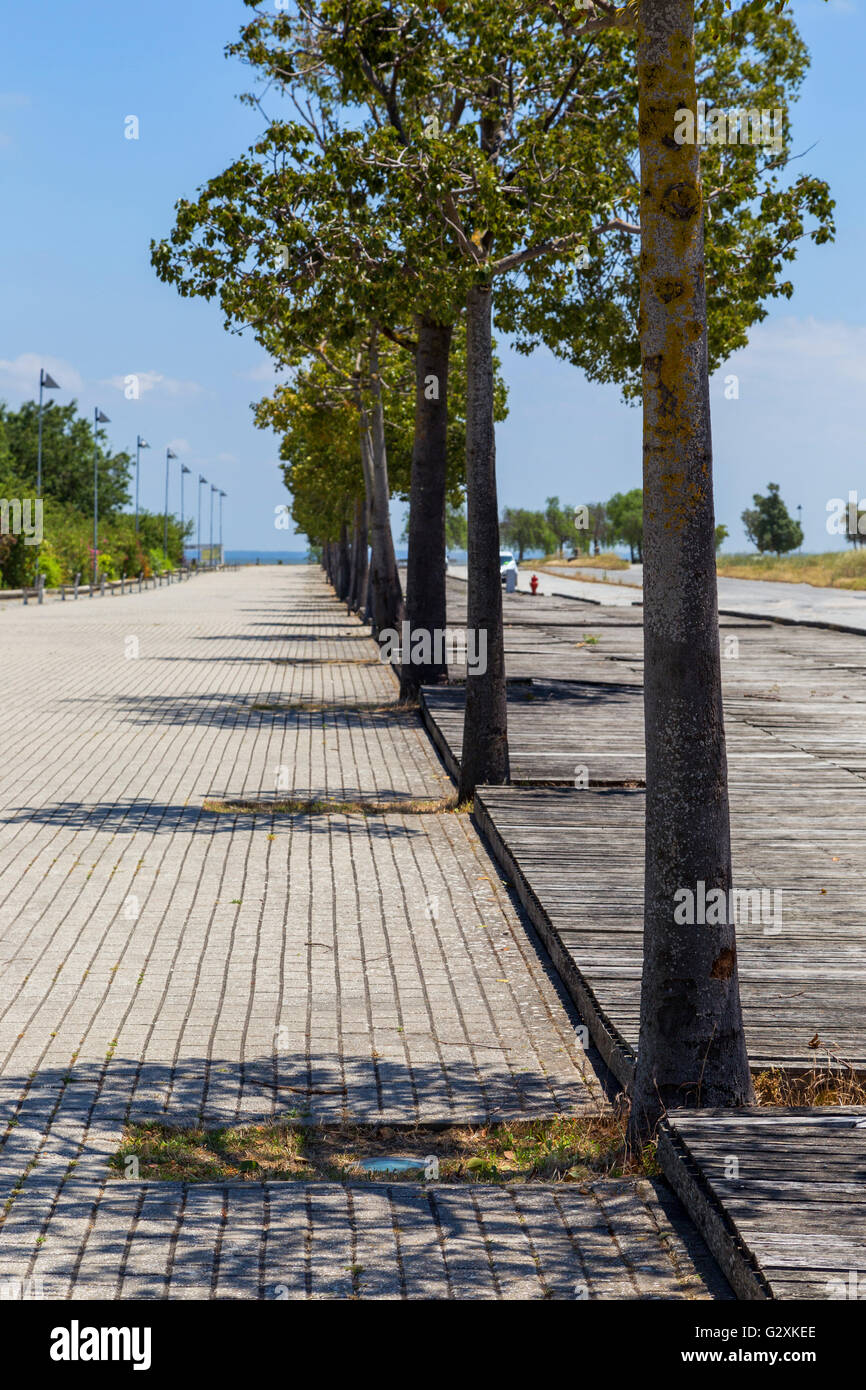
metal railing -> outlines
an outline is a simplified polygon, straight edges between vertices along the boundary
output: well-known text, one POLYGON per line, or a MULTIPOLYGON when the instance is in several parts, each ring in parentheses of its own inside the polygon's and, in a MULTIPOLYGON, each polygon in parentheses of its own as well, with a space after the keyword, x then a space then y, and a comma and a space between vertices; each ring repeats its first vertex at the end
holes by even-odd
POLYGON ((18 589, 0 590, 0 602, 43 603, 46 595, 58 601, 75 600, 85 595, 91 598, 128 594, 158 588, 187 580, 198 572, 194 567, 185 566, 147 576, 141 571, 138 576, 123 576, 119 579, 110 581, 102 574, 96 583, 90 582, 82 584, 80 573, 75 575, 74 582, 47 589, 42 575, 35 585, 18 589))

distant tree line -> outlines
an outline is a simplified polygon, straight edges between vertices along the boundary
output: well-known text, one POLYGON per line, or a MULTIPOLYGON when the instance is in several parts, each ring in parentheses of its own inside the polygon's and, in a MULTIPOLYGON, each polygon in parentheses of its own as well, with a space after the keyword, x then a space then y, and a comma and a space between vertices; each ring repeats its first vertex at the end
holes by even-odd
MULTIPOLYGON (((561 505, 558 497, 547 498, 545 511, 505 507, 500 520, 501 541, 516 550, 519 563, 528 550, 576 558, 582 554, 599 554, 603 549, 621 545, 628 546, 632 562, 643 563, 643 489, 636 488, 624 493, 617 492, 607 501, 578 506, 561 505)), ((742 520, 749 540, 760 553, 785 554, 803 544, 802 526, 790 516, 777 483, 769 483, 766 496, 754 494, 752 507, 742 512, 742 520)), ((719 524, 715 526, 715 546, 717 553, 729 533, 726 526, 719 524)), ((863 535, 851 531, 849 526, 848 540, 861 545, 866 540, 866 527, 863 535)))
POLYGON ((603 549, 619 544, 628 545, 632 560, 642 561, 643 520, 642 515, 642 489, 636 488, 624 493, 616 493, 607 501, 578 505, 562 504, 557 496, 547 498, 545 511, 505 507, 500 520, 500 535, 502 542, 518 552, 518 560, 522 560, 526 551, 540 550, 547 554, 575 557, 587 553, 599 554, 603 549))

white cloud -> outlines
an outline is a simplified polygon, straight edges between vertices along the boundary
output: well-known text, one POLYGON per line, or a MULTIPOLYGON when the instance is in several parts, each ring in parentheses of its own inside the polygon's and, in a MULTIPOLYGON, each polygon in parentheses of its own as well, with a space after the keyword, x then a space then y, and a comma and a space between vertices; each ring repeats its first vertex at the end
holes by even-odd
POLYGON ((182 438, 176 438, 169 441, 168 447, 178 455, 189 455, 192 451, 192 447, 186 439, 182 438))
POLYGON ((748 346, 731 357, 713 378, 711 393, 717 519, 729 526, 735 547, 746 548, 739 516, 755 491, 764 492, 769 481, 778 482, 790 511, 801 504, 806 550, 824 550, 845 544, 831 541, 825 530, 827 499, 846 496, 851 488, 866 496, 866 466, 862 462, 862 389, 866 378, 866 324, 790 316, 770 319, 752 329, 748 346), (738 378, 738 397, 725 399, 724 383, 730 373, 738 378))
POLYGON ((236 373, 239 378, 256 382, 266 382, 270 384, 276 383, 278 379, 287 380, 287 369, 274 363, 273 359, 267 357, 255 366, 236 373))
POLYGON ((33 353, 23 353, 13 360, 0 360, 0 394, 11 396, 20 400, 38 399, 39 390, 40 368, 44 368, 59 384, 60 390, 46 393, 46 398, 57 400, 80 394, 84 383, 77 370, 64 360, 52 356, 33 353))
POLYGON ((731 358, 728 365, 737 363, 764 376, 815 384, 818 380, 827 377, 837 384, 840 378, 861 383, 866 381, 866 326, 839 321, 822 321, 814 318, 800 319, 789 317, 765 322, 751 330, 749 345, 731 358))
POLYGON ((192 381, 185 381, 168 377, 156 371, 131 372, 105 379, 99 384, 112 387, 125 394, 135 381, 137 385, 138 395, 140 396, 152 391, 158 394, 163 394, 174 398, 194 396, 203 393, 204 389, 200 384, 192 381))

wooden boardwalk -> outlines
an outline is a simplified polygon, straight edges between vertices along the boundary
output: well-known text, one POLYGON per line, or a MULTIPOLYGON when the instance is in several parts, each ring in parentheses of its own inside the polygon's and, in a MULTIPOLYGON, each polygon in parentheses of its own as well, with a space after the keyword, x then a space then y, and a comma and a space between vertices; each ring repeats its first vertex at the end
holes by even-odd
MULTIPOLYGON (((798 1071, 826 1060, 826 1048, 866 1071, 866 934, 856 862, 861 834, 852 805, 838 788, 823 800, 801 804, 778 797, 771 813, 760 815, 733 802, 732 835, 736 886, 780 892, 778 920, 739 923, 738 936, 743 1004, 750 1060, 757 1070, 772 1066, 798 1071), (817 1035, 822 1046, 809 1046, 817 1035)), ((487 788, 476 793, 475 817, 540 932, 607 1063, 625 1085, 631 1078, 637 1044, 642 956, 643 864, 643 794, 640 790, 487 788)))
MULTIPOLYGON (((801 1070, 833 1054, 866 1071, 866 925, 861 908, 862 828, 866 811, 866 648, 859 635, 728 619, 721 624, 724 678, 735 886, 780 894, 778 915, 739 925, 741 972, 750 1056, 754 1066, 801 1070)), ((629 1081, 637 1041, 642 946, 644 733, 640 666, 641 630, 631 609, 590 609, 576 600, 507 595, 506 620, 524 612, 528 620, 505 627, 512 787, 481 789, 476 798, 476 817, 523 899, 616 1076, 629 1081), (530 646, 526 631, 533 632, 536 677, 511 677, 530 646), (599 643, 574 647, 579 621, 598 628, 599 643), (548 673, 573 661, 586 664, 581 678, 555 679, 548 673)), ((450 772, 457 772, 462 745, 463 688, 456 686, 424 690, 424 718, 450 772)), ((462 619, 465 586, 450 586, 455 621, 462 619)))
MULTIPOLYGON (((746 1038, 752 1067, 800 1072, 839 1058, 866 1073, 866 923, 862 909, 862 846, 866 791, 866 650, 862 637, 844 632, 727 617, 721 623, 735 885, 782 895, 762 920, 739 922, 738 937, 746 1038)), ((512 595, 504 597, 512 786, 478 789, 474 817, 530 914, 603 1057, 624 1086, 632 1079, 638 1038, 643 910, 644 752, 640 610, 596 608, 573 600, 512 595)), ((658 1153, 664 1170, 740 1298, 835 1299, 866 1297, 866 1108, 767 1109, 738 1112, 676 1112, 661 1136, 658 1153)), ((457 686, 424 691, 423 716, 449 771, 458 771, 462 740, 463 690, 457 686)), ((464 595, 450 585, 450 622, 465 621, 464 595)))
POLYGON ((736 1293, 742 1298, 837 1300, 866 1298, 866 1109, 841 1107, 812 1110, 753 1108, 739 1112, 711 1111, 677 1111, 660 1137, 659 1155, 669 1180, 689 1210, 736 1293))

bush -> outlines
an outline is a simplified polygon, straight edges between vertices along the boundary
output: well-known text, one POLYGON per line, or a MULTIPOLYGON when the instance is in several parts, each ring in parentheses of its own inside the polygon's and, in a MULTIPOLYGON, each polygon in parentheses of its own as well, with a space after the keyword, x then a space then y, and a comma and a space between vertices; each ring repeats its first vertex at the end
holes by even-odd
MULTIPOLYGON (((144 573, 145 577, 180 564, 183 546, 180 524, 176 518, 170 516, 168 528, 168 557, 162 549, 164 521, 162 516, 144 513, 139 516, 139 532, 136 537, 134 516, 127 514, 108 516, 100 521, 98 533, 98 573, 112 579, 144 573)), ((46 587, 53 587, 72 582, 77 572, 83 582, 89 581, 93 568, 93 519, 51 498, 44 498, 43 542, 39 549, 40 569, 46 577, 46 587)), ((34 582, 37 548, 25 545, 22 536, 0 535, 0 588, 18 588, 34 582)), ((28 496, 28 490, 7 479, 4 496, 28 496)), ((188 520, 184 527, 185 536, 191 533, 193 523, 188 520)))

